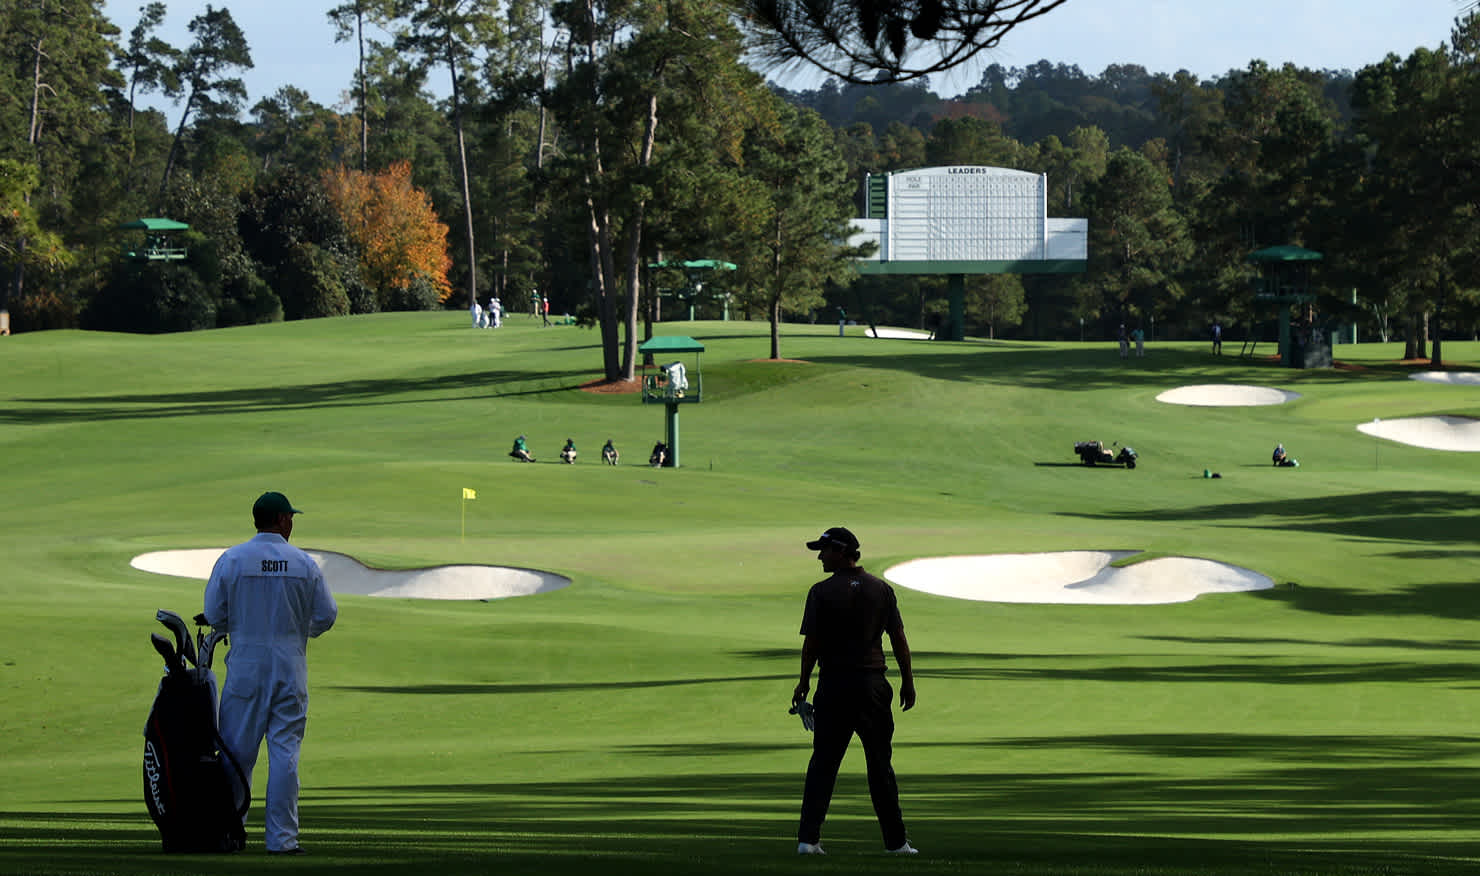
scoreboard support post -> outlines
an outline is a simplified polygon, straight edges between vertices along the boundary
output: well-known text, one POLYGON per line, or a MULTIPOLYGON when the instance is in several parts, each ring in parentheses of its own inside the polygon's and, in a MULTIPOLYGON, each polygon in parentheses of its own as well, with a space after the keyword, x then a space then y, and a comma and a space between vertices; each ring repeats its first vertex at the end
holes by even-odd
POLYGON ((948 340, 961 341, 965 340, 964 311, 964 304, 965 274, 953 273, 948 276, 949 319, 948 340))

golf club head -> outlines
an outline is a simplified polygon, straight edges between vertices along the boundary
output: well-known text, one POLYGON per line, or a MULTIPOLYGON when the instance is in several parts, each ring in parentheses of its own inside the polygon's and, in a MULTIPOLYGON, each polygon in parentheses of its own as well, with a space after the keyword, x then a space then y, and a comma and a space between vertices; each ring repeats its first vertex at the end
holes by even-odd
POLYGON ((197 666, 202 669, 210 669, 212 666, 214 650, 218 643, 226 638, 226 633, 218 631, 212 631, 200 640, 199 645, 197 666))
POLYGON ((792 704, 788 713, 791 714, 799 715, 804 729, 809 732, 813 731, 815 726, 814 706, 804 700, 792 704))
POLYGON ((173 612, 161 609, 156 612, 156 619, 170 630, 175 635, 177 652, 183 659, 193 665, 198 665, 196 651, 193 639, 184 620, 173 612))
POLYGON ((156 633, 151 633, 151 641, 155 649, 164 659, 167 670, 172 674, 186 671, 182 660, 173 643, 163 635, 156 633))

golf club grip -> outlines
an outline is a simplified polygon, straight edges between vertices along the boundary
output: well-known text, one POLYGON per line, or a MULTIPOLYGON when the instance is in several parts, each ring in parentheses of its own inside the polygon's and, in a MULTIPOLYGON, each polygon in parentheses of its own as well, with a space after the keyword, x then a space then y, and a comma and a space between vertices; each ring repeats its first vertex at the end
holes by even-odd
POLYGON ((170 673, 184 672, 185 668, 182 660, 177 650, 169 639, 157 633, 153 633, 150 638, 155 649, 164 659, 167 668, 170 673))

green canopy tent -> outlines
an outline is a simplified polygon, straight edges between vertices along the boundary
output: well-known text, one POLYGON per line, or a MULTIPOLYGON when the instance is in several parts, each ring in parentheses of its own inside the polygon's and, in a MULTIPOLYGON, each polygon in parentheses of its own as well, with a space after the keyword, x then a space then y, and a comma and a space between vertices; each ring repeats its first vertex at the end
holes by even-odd
MULTIPOLYGON (((713 259, 698 259, 696 260, 676 261, 666 260, 648 264, 650 268, 683 270, 686 278, 686 286, 671 293, 682 301, 686 301, 689 308, 688 321, 695 320, 695 300, 701 295, 705 281, 702 277, 708 272, 737 270, 738 265, 726 261, 713 259)), ((723 301, 723 318, 726 322, 729 318, 729 294, 714 296, 723 301)))
POLYGON ((136 261, 183 261, 188 255, 187 249, 171 239, 172 235, 188 230, 190 225, 165 218, 141 218, 118 226, 123 231, 144 231, 144 245, 138 249, 129 250, 124 253, 126 258, 136 261))
POLYGON ((1302 339, 1298 355, 1292 340, 1289 305, 1309 303, 1316 297, 1310 290, 1311 267, 1324 258, 1322 253, 1288 244, 1260 249, 1250 254, 1248 260, 1258 266, 1261 275, 1253 281, 1257 299, 1276 303, 1279 315, 1279 349, 1282 363, 1288 367, 1329 367, 1331 363, 1329 340, 1322 332, 1310 331, 1310 336, 1302 339))

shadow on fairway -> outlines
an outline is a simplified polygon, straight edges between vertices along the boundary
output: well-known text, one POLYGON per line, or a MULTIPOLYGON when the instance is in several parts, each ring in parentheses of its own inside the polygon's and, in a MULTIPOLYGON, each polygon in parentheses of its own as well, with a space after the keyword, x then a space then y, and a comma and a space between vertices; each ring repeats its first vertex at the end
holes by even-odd
POLYGON ((1460 685, 1478 681, 1473 661, 1438 663, 1401 661, 1337 662, 1288 661, 1288 657, 1247 654, 1195 662, 1174 662, 1166 655, 1120 655, 1108 665, 1105 656, 1084 658, 1084 666, 1073 666, 1072 661, 1038 656, 1040 660, 1051 661, 1050 666, 1006 665, 996 662, 973 666, 915 668, 916 678, 961 681, 1020 681, 1211 684, 1218 683, 1285 685, 1336 685, 1366 683, 1419 683, 1460 685))
MULTIPOLYGON (((1480 774, 1468 758, 1476 740, 1458 737, 1152 733, 1050 737, 991 736, 948 743, 897 743, 895 761, 911 840, 925 851, 902 867, 884 858, 856 751, 845 764, 823 834, 829 858, 809 862, 792 854, 806 746, 800 739, 790 752, 735 747, 761 770, 696 770, 673 759, 693 756, 687 746, 607 751, 625 775, 588 780, 306 785, 302 805, 303 842, 312 853, 289 868, 296 872, 391 874, 708 874, 901 872, 939 874, 1008 872, 1028 876, 1071 873, 1085 876, 1282 874, 1471 873, 1479 845, 1469 827, 1480 814, 1480 799, 1454 790, 1475 786, 1480 774), (950 772, 912 772, 910 761, 948 748, 957 752, 950 772), (1033 752, 1036 768, 993 769, 1002 755, 1033 752)), ((285 870, 261 852, 261 806, 249 818, 249 851, 233 857, 163 856, 141 802, 131 798, 78 801, 97 813, 25 811, 0 813, 0 865, 9 873, 199 874, 204 869, 251 874, 285 870)), ((497 765, 479 764, 477 774, 498 773, 497 765)))
MULTIPOLYGON (((979 682, 1011 682, 1182 683, 1195 684, 1220 683, 1286 685, 1333 685, 1374 682, 1397 683, 1467 684, 1477 681, 1473 660, 1438 663, 1394 660, 1362 662, 1348 660, 1320 662, 1292 658, 1282 654, 1247 653, 1186 656, 1176 652, 1137 654, 1019 654, 914 651, 916 678, 979 682)), ((1229 638, 1204 639, 1163 636, 1141 639, 1187 645, 1240 644, 1261 647, 1277 644, 1313 645, 1318 643, 1229 638)), ((1404 648, 1403 642, 1374 640, 1361 643, 1362 647, 1404 648)), ((739 657, 772 659, 794 653, 769 652, 737 653, 739 657)), ((1461 650, 1480 650, 1480 642, 1466 641, 1449 643, 1461 650)), ((1424 649, 1449 650, 1436 645, 1423 645, 1424 649)))
POLYGON ((426 695, 492 695, 533 694, 572 691, 620 690, 761 681, 784 681, 796 678, 794 674, 764 675, 615 682, 445 684, 409 685, 375 685, 335 686, 329 689, 364 693, 426 695))
MULTIPOLYGON (((1051 656, 1055 658, 1100 657, 1104 655, 1086 654, 1075 654, 1056 651, 1051 655, 1015 653, 968 652, 920 650, 911 648, 911 653, 916 659, 933 660, 976 660, 1001 661, 1031 659, 1040 659, 1051 656)), ((734 657, 745 659, 778 660, 796 661, 800 648, 769 648, 728 652, 734 657)), ((786 677, 795 678, 794 674, 786 677)))
POLYGON ((1296 499, 1264 500, 1186 507, 1103 512, 1085 511, 1063 511, 1062 515, 1095 520, 1196 522, 1250 529, 1303 530, 1379 541, 1446 542, 1473 543, 1474 526, 1462 523, 1465 518, 1480 518, 1480 493, 1458 491, 1382 491, 1296 499))
POLYGON ((1390 582, 1375 582, 1376 587, 1388 586, 1394 589, 1379 590, 1335 587, 1308 587, 1250 593, 1255 598, 1278 600, 1300 610, 1329 615, 1368 615, 1397 616, 1414 615, 1467 620, 1480 618, 1480 594, 1473 579, 1464 581, 1397 584, 1390 582))
POLYGON ((519 371, 486 371, 422 378, 397 378, 283 386, 269 386, 206 392, 158 393, 14 399, 13 404, 39 406, 0 410, 0 423, 19 425, 251 413, 297 409, 386 405, 427 401, 426 395, 444 394, 449 398, 515 397, 576 388, 592 376, 588 369, 534 373, 519 371))
POLYGON ((1435 559, 1471 559, 1480 558, 1480 551, 1474 550, 1417 550, 1413 551, 1395 551, 1388 555, 1402 559, 1422 559, 1426 560, 1435 559))
POLYGON ((1403 378, 1407 371, 1293 371, 1272 362, 1240 360, 1236 357, 1216 357, 1184 350, 1162 350, 1150 359, 1119 359, 1112 344, 1102 344, 1081 349, 1004 349, 996 346, 952 345, 917 353, 900 353, 887 356, 840 353, 831 355, 808 355, 808 361, 908 373, 930 379, 992 383, 996 378, 1010 385, 1067 392, 1112 389, 1168 389, 1178 385, 1205 383, 1254 383, 1260 385, 1277 385, 1297 379, 1303 384, 1348 383, 1357 380, 1389 380, 1403 378))
POLYGON ((1364 639, 1332 641, 1324 641, 1270 637, 1224 636, 1192 637, 1188 636, 1150 635, 1137 637, 1144 640, 1203 645, 1251 645, 1261 647, 1292 645, 1346 648, 1369 648, 1391 650, 1473 651, 1480 650, 1480 640, 1460 640, 1364 639))

